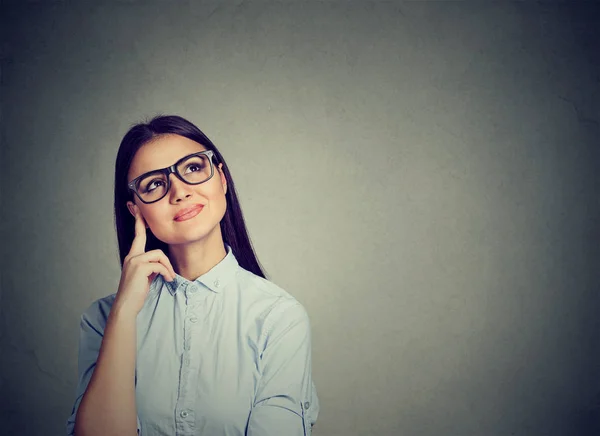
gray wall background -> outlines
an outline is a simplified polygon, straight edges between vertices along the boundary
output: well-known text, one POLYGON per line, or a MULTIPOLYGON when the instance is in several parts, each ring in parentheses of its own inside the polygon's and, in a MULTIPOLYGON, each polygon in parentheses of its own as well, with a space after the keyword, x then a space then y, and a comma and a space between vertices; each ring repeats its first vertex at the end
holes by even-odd
POLYGON ((271 279, 303 302, 312 319, 314 376, 322 406, 315 436, 386 435, 595 435, 600 404, 599 301, 598 162, 600 72, 597 7, 591 2, 576 7, 567 3, 349 2, 261 2, 133 1, 5 2, 2 8, 1 121, 2 256, 0 328, 1 402, 0 434, 61 436, 75 396, 79 316, 93 300, 116 292, 120 275, 112 213, 113 170, 118 143, 131 124, 159 112, 179 114, 198 124, 221 150, 231 168, 257 254, 271 279))

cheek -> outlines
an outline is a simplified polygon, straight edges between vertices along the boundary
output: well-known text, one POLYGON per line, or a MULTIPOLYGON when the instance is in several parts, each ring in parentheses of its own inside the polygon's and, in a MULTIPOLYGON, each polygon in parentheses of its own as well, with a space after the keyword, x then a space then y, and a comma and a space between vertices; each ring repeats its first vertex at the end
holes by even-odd
POLYGON ((223 192, 221 191, 216 193, 215 194, 211 200, 213 202, 214 206, 219 212, 220 213, 224 213, 225 210, 227 205, 226 202, 226 198, 223 192))
POLYGON ((220 185, 218 185, 212 190, 208 199, 210 203, 211 207, 211 211, 218 216, 219 220, 222 218, 226 210, 227 204, 225 195, 220 185))
POLYGON ((206 186, 203 192, 204 196, 210 200, 208 201, 214 202, 218 202, 225 201, 225 194, 222 186, 218 177, 214 177, 211 181, 210 185, 206 186))
POLYGON ((164 211, 158 210, 153 208, 145 211, 143 211, 144 218, 146 222, 146 224, 152 228, 155 228, 160 226, 164 223, 170 219, 164 211))

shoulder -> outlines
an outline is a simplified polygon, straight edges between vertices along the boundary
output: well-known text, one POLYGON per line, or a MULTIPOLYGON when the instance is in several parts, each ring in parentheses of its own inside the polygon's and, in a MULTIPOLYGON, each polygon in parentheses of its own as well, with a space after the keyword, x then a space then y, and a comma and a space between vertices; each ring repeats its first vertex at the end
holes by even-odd
POLYGON ((103 334, 108 317, 113 304, 116 297, 116 293, 97 299, 90 304, 81 315, 81 328, 90 328, 97 331, 99 333, 103 334))
POLYGON ((270 299, 296 300, 290 293, 289 293, 274 283, 268 280, 240 267, 238 270, 238 277, 239 284, 245 293, 251 293, 255 298, 270 299))
POLYGON ((249 297, 256 303, 264 307, 263 316, 264 327, 263 332, 263 336, 269 335, 274 329, 278 329, 300 324, 310 330, 310 323, 308 314, 305 308, 293 295, 274 283, 240 267, 238 276, 240 280, 240 292, 249 297))

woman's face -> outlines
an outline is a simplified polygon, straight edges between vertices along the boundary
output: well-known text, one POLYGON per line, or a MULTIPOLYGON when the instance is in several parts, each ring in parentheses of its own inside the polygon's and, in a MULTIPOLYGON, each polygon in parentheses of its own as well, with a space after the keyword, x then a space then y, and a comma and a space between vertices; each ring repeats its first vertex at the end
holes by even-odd
MULTIPOLYGON (((220 233, 220 222, 226 212, 226 180, 220 163, 215 169, 212 177, 207 181, 198 185, 190 185, 183 182, 174 174, 170 174, 170 188, 166 195, 158 201, 150 204, 144 204, 134 193, 134 202, 128 200, 127 205, 130 212, 135 216, 134 203, 139 207, 146 223, 156 238, 170 245, 187 243, 204 239, 216 232, 220 233), (181 211, 199 205, 202 211, 193 217, 188 216, 176 217, 181 211)), ((182 136, 173 134, 167 134, 154 139, 140 148, 135 155, 128 173, 128 182, 147 172, 167 167, 175 163, 184 156, 201 151, 207 150, 204 146, 192 140, 182 136)))

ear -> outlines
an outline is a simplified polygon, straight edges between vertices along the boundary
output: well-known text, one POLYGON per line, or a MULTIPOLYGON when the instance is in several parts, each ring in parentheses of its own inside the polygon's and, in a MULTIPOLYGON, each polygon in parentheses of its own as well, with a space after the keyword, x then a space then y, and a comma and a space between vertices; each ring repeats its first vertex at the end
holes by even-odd
MULTIPOLYGON (((131 201, 127 201, 127 206, 129 211, 134 218, 135 218, 135 209, 136 207, 139 211, 140 210, 138 206, 136 205, 131 201)), ((145 221, 145 219, 143 219, 146 230, 147 229, 149 228, 148 224, 145 221)))
POLYGON ((225 195, 227 192, 227 182, 226 178, 222 169, 223 163, 219 163, 218 167, 220 175, 221 181, 225 195))
POLYGON ((127 201, 127 207, 132 216, 135 217, 135 204, 131 201, 127 201))

